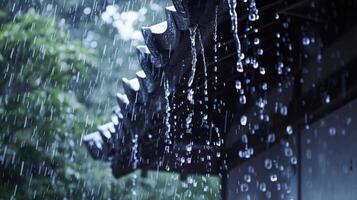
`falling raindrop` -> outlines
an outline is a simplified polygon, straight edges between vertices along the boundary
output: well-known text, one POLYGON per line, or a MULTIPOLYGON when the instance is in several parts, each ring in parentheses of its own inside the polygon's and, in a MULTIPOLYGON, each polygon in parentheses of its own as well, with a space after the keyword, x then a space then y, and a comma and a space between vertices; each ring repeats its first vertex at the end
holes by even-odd
POLYGON ((165 110, 166 115, 165 117, 165 121, 166 129, 165 136, 168 141, 165 142, 169 144, 171 143, 170 138, 171 127, 170 122, 170 110, 171 110, 170 106, 169 97, 170 93, 169 89, 168 80, 166 80, 164 84, 165 96, 165 105, 166 103, 165 110))
POLYGON ((204 85, 204 89, 205 101, 208 101, 208 74, 206 61, 204 47, 201 36, 200 32, 198 30, 198 35, 200 44, 202 57, 204 69, 204 76, 205 80, 204 85))
POLYGON ((252 59, 252 64, 254 69, 257 69, 259 66, 258 60, 257 62, 256 59, 252 59))
POLYGON ((186 133, 191 133, 192 131, 190 126, 192 122, 193 113, 189 113, 189 114, 186 118, 186 133))
POLYGON ((277 180, 277 175, 276 174, 272 174, 270 175, 270 179, 272 182, 276 182, 277 180))
POLYGON ((287 106, 281 106, 280 109, 280 114, 283 116, 287 116, 288 112, 288 110, 287 106))
POLYGON ((258 9, 256 8, 256 4, 255 0, 250 0, 249 7, 249 13, 248 20, 251 21, 255 21, 259 19, 258 9))
POLYGON ((248 192, 249 188, 248 184, 244 183, 242 183, 240 187, 241 192, 248 192))
POLYGON ((330 127, 329 130, 329 135, 331 136, 335 136, 336 134, 336 128, 334 127, 330 127))
POLYGON ((256 104, 259 108, 264 109, 264 107, 265 107, 267 103, 266 99, 264 99, 260 97, 260 99, 259 97, 256 103, 256 104))
POLYGON ((267 158, 266 160, 265 158, 264 164, 265 168, 269 170, 272 168, 273 164, 272 160, 267 158))
POLYGON ((268 88, 268 84, 267 83, 263 83, 262 86, 262 88, 265 92, 268 88))
POLYGON ((89 15, 91 12, 91 8, 90 7, 86 7, 83 11, 83 12, 85 15, 89 15))
POLYGON ((308 46, 310 43, 310 38, 308 37, 303 37, 302 39, 302 43, 304 46, 308 46))
POLYGON ((242 87, 241 81, 237 80, 236 79, 235 86, 237 90, 240 90, 242 87))
POLYGON ((246 96, 245 95, 241 95, 239 99, 239 102, 242 104, 246 104, 246 96))
POLYGON ((293 130, 292 126, 288 125, 286 128, 286 132, 288 135, 292 135, 293 134, 293 130))
POLYGON ((293 152, 291 148, 289 147, 285 147, 284 149, 284 153, 286 157, 291 157, 293 154, 293 152))
POLYGON ((189 89, 188 91, 187 100, 192 104, 194 104, 194 98, 193 100, 194 94, 194 90, 193 89, 189 89))
POLYGON ((290 162, 291 160, 291 164, 296 165, 297 163, 297 159, 294 155, 292 158, 291 156, 290 162))
POLYGON ((242 115, 240 120, 240 124, 243 126, 245 126, 247 123, 247 116, 243 115, 242 115))
POLYGON ((258 38, 254 38, 254 41, 253 41, 255 45, 261 44, 260 43, 260 39, 258 38))
POLYGON ((241 43, 238 34, 238 19, 236 10, 237 4, 237 0, 228 0, 229 9, 229 13, 231 18, 231 26, 233 34, 233 37, 235 41, 236 45, 237 60, 236 65, 236 69, 238 72, 242 72, 244 71, 242 62, 241 61, 241 43))
POLYGON ((274 143, 275 141, 275 134, 274 133, 270 133, 268 136, 267 141, 269 143, 274 143))
POLYGON ((264 67, 260 67, 259 70, 259 71, 261 75, 265 75, 266 72, 264 67))
POLYGON ((186 145, 186 150, 187 152, 191 152, 192 151, 193 143, 188 143, 190 144, 186 145))
POLYGON ((279 19, 280 15, 279 17, 279 13, 276 13, 275 15, 275 19, 279 19))
POLYGON ((195 43, 196 37, 196 32, 197 26, 194 26, 189 28, 190 37, 191 45, 191 54, 192 58, 191 67, 191 74, 188 83, 188 87, 191 87, 192 84, 195 76, 196 68, 197 59, 196 46, 196 41, 195 43))
POLYGON ((251 181, 251 176, 249 174, 245 174, 244 176, 244 180, 248 183, 252 182, 251 181))
POLYGON ((328 104, 329 104, 331 100, 329 95, 328 94, 325 98, 325 103, 328 104))
POLYGON ((259 187, 260 191, 265 192, 266 192, 267 188, 266 189, 266 185, 263 181, 262 183, 260 183, 259 187))
POLYGON ((243 134, 242 137, 242 141, 244 144, 248 144, 248 138, 246 134, 243 134))

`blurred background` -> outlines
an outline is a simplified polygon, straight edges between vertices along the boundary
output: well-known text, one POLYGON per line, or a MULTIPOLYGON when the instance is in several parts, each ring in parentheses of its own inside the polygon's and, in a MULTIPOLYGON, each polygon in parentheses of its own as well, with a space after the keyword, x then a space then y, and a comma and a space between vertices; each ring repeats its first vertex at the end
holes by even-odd
POLYGON ((0 199, 156 199, 220 199, 220 184, 218 178, 208 176, 190 176, 181 181, 178 174, 155 172, 149 172, 145 177, 138 171, 119 179, 113 177, 109 166, 105 163, 91 159, 82 144, 82 136, 96 129, 97 125, 106 121, 115 104, 115 94, 122 90, 121 77, 133 77, 139 66, 134 46, 144 43, 139 27, 155 24, 162 21, 164 17, 164 7, 169 5, 172 1, 160 0, 35 0, 1 0, 0 5, 0 133, 0 199))

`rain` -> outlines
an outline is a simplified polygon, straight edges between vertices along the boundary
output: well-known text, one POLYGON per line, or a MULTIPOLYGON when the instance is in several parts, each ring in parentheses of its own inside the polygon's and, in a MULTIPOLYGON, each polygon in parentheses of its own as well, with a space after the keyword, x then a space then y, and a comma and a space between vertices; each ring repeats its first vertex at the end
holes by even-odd
POLYGON ((357 30, 356 15, 357 1, 297 0, 143 0, 1 0, 0 8, 0 200, 33 199, 88 199, 181 200, 286 199, 290 200, 325 199, 354 200, 357 196, 357 153, 356 136, 357 101, 356 60, 357 30))

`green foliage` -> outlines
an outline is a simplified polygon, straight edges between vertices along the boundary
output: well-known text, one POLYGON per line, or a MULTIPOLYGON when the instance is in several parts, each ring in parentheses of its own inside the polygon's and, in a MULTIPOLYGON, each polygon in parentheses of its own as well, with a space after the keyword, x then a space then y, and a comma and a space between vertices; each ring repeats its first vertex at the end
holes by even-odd
POLYGON ((16 21, 3 24, 0 30, 0 69, 2 76, 0 83, 0 116, 1 135, 0 140, 2 169, 0 174, 2 195, 6 198, 16 194, 16 198, 25 199, 35 196, 35 199, 49 198, 53 199, 74 196, 67 188, 76 176, 69 175, 69 171, 71 164, 66 160, 71 158, 75 146, 74 140, 77 136, 70 133, 80 134, 85 127, 84 122, 77 120, 74 116, 83 112, 83 107, 77 100, 75 92, 71 90, 69 82, 78 82, 79 77, 83 77, 95 68, 95 54, 89 50, 81 46, 80 42, 72 41, 67 37, 64 31, 57 27, 55 22, 42 19, 39 15, 28 13, 19 17, 16 21))

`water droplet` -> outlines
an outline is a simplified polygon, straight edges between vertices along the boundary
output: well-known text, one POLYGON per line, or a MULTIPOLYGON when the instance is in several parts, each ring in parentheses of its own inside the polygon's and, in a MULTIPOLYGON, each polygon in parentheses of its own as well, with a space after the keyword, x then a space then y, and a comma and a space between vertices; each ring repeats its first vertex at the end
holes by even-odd
POLYGON ((328 104, 329 104, 331 100, 329 95, 328 94, 325 98, 325 103, 328 104))
POLYGON ((270 175, 270 179, 272 182, 276 182, 277 180, 277 175, 276 174, 272 174, 270 175))
POLYGON ((207 192, 209 188, 208 186, 204 186, 204 192, 207 192))
POLYGON ((166 171, 170 171, 170 167, 167 165, 166 164, 165 169, 166 171))
POLYGON ((247 123, 247 116, 243 115, 242 114, 240 121, 241 125, 245 126, 247 123))
POLYGON ((293 134, 293 130, 292 126, 288 125, 286 128, 286 132, 288 135, 292 135, 293 134))
POLYGON ((289 147, 285 147, 284 149, 284 153, 286 157, 291 157, 293 154, 293 152, 291 148, 289 147))
POLYGON ((254 44, 257 45, 260 43, 260 39, 258 38, 254 38, 254 44))
POLYGON ((249 190, 249 186, 245 183, 242 183, 240 187, 241 192, 247 192, 249 190))
POLYGON ((235 86, 237 90, 241 89, 242 85, 240 81, 238 80, 236 80, 235 86))
POLYGON ((329 131, 330 136, 335 136, 336 134, 336 128, 332 127, 331 128, 330 126, 329 131))
POLYGON ((279 13, 276 13, 275 15, 275 19, 279 19, 280 15, 279 17, 279 13))
POLYGON ((244 144, 248 144, 248 138, 246 134, 243 134, 242 137, 242 141, 244 144))
POLYGON ((180 161, 182 164, 185 163, 185 158, 183 157, 181 157, 180 161))
POLYGON ((193 98, 194 94, 194 90, 193 89, 189 89, 187 96, 187 98, 191 104, 194 104, 194 99, 193 98))
POLYGON ((197 60, 196 45, 195 40, 196 42, 196 32, 197 26, 191 28, 189 28, 190 36, 191 45, 192 63, 191 62, 192 66, 191 73, 188 83, 188 87, 191 87, 192 84, 195 76, 196 66, 197 60))
POLYGON ((259 62, 254 59, 253 61, 252 59, 252 64, 254 69, 257 69, 259 66, 259 62))
POLYGON ((186 146, 186 150, 187 152, 191 152, 192 150, 193 144, 191 143, 187 145, 186 146))
POLYGON ((241 62, 237 62, 236 69, 237 71, 241 73, 244 72, 243 64, 241 62))
POLYGON ((245 174, 244 176, 244 180, 248 183, 252 182, 251 181, 251 176, 249 174, 245 174))
POLYGON ((89 15, 91 12, 91 8, 90 7, 86 7, 83 11, 83 12, 85 15, 89 15))
POLYGON ((268 88, 268 84, 267 83, 263 83, 262 86, 262 88, 265 92, 268 88))
POLYGON ((297 163, 297 159, 294 155, 292 158, 291 156, 290 162, 291 160, 291 164, 296 165, 297 163))
POLYGON ((306 46, 310 44, 310 38, 306 37, 303 37, 302 39, 302 43, 305 47, 306 46))
POLYGON ((259 70, 259 71, 261 75, 265 75, 266 73, 266 72, 264 67, 260 67, 259 70))
POLYGON ((288 110, 287 106, 281 106, 280 109, 280 114, 283 116, 287 116, 288 112, 288 110))
POLYGON ((216 153, 217 158, 220 158, 221 157, 221 153, 219 152, 216 153))
POLYGON ((267 158, 268 159, 265 159, 264 165, 266 169, 270 170, 271 169, 273 165, 272 160, 267 158))
POLYGON ((238 34, 238 19, 236 9, 237 5, 237 1, 235 0, 228 0, 229 12, 231 20, 231 24, 233 35, 234 41, 235 39, 236 47, 237 57, 236 70, 239 72, 243 72, 243 64, 242 66, 240 55, 241 57, 241 45, 240 40, 238 34))
POLYGON ((267 101, 265 99, 261 98, 259 98, 256 103, 256 104, 259 108, 263 109, 267 103, 267 101))
POLYGON ((239 100, 241 104, 246 104, 246 99, 245 95, 241 95, 239 100))
POLYGON ((192 160, 190 156, 188 159, 187 157, 187 163, 190 164, 192 160))
POLYGON ((274 133, 270 133, 268 136, 267 142, 270 143, 274 143, 275 141, 275 134, 274 133))
POLYGON ((260 191, 265 192, 266 192, 266 185, 263 181, 262 183, 260 183, 259 187, 260 191))

